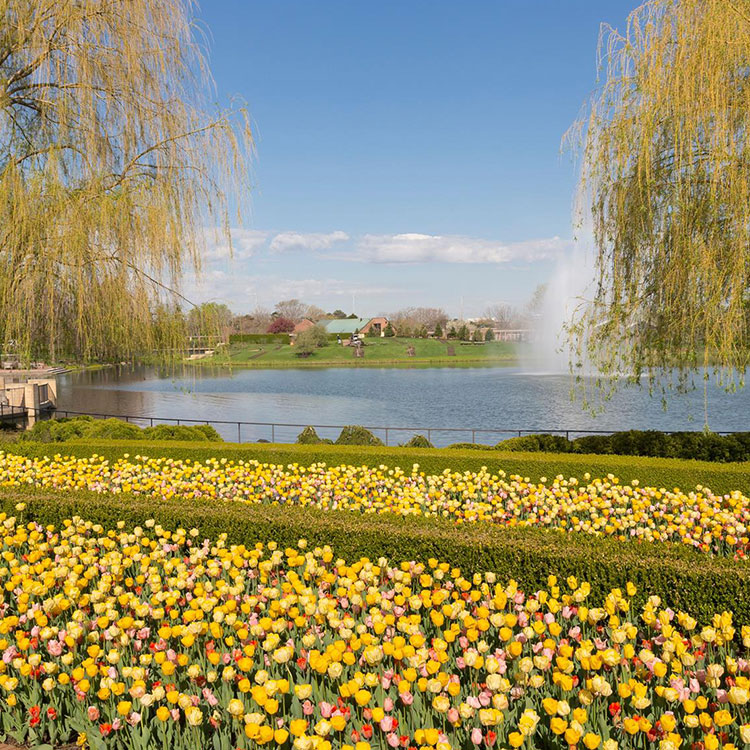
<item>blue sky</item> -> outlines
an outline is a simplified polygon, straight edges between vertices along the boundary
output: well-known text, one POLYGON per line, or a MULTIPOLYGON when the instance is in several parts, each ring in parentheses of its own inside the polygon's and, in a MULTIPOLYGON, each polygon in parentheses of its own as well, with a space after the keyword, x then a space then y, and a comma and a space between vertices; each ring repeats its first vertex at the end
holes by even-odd
POLYGON ((238 197, 248 214, 244 226, 235 230, 235 256, 229 260, 225 247, 211 246, 201 282, 188 281, 186 291, 193 299, 224 301, 238 313, 294 296, 329 310, 342 308, 364 316, 419 305, 444 307, 451 315, 475 316, 497 301, 522 305, 538 283, 548 280, 572 243, 571 209, 576 171, 570 155, 560 155, 561 138, 597 83, 596 45, 602 21, 621 28, 635 0, 203 0, 199 15, 211 38, 211 67, 221 102, 235 95, 246 101, 254 123, 257 144, 252 195, 238 197))

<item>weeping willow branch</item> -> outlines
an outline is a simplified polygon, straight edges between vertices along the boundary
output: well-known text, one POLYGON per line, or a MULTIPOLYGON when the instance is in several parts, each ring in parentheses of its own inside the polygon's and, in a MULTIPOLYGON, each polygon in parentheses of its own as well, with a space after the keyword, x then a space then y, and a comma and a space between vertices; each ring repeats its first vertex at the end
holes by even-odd
POLYGON ((217 226, 228 235, 231 207, 241 204, 248 188, 252 137, 244 109, 218 111, 208 103, 213 90, 203 48, 195 33, 193 0, 0 0, 0 265, 0 346, 13 339, 23 356, 121 359, 178 344, 186 329, 177 307, 182 272, 188 267, 199 268, 207 227, 217 226))
POLYGON ((750 348, 750 0, 650 0, 631 13, 624 35, 605 27, 599 44, 603 83, 569 136, 582 151, 581 192, 592 197, 589 205, 596 250, 595 297, 580 311, 569 330, 576 358, 588 358, 605 377, 625 374, 634 381, 648 374, 652 385, 670 381, 675 372, 678 387, 686 386, 695 372, 703 367, 713 368, 729 383, 743 380, 750 348))

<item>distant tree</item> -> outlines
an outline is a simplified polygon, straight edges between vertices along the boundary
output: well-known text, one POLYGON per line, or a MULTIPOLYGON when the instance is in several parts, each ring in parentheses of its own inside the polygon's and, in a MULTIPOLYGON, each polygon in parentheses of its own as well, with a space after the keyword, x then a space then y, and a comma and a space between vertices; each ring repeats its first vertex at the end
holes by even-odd
POLYGON ((443 329, 439 321, 435 325, 433 334, 435 338, 439 338, 438 339, 442 338, 443 334, 443 329))
POLYGON ((253 332, 254 324, 254 317, 250 314, 244 314, 242 315, 236 315, 232 318, 231 325, 231 332, 234 334, 248 334, 253 332))
POLYGON ((384 337, 394 337, 395 333, 394 329, 389 321, 383 333, 384 337))
POLYGON ((495 338, 494 333, 492 328, 487 328, 484 338, 485 342, 490 342, 495 340, 495 338))
POLYGON ((475 342, 480 342, 484 341, 484 337, 480 328, 476 328, 473 332, 472 337, 472 341, 475 342))
POLYGON ((347 318, 347 314, 341 310, 337 309, 330 313, 331 317, 335 319, 343 319, 347 318))
POLYGON ((498 303, 487 308, 485 312, 485 317, 488 322, 495 323, 498 327, 506 329, 517 327, 517 323, 519 318, 519 313, 514 307, 506 303, 498 303))
POLYGON ((190 309, 187 315, 187 328, 189 336, 194 337, 200 336, 223 337, 230 328, 233 314, 226 304, 208 302, 190 309))
POLYGON ((427 338, 428 333, 427 328, 424 324, 418 328, 416 333, 416 337, 421 338, 427 338))
POLYGON ((303 319, 306 315, 309 306, 297 299, 291 299, 278 302, 275 306, 274 312, 280 317, 289 319, 296 323, 303 319))
POLYGON ((440 308, 408 307, 387 316, 400 333, 406 327, 414 331, 424 326, 428 329, 432 329, 439 324, 444 326, 448 319, 447 314, 440 308))
POLYGON ((457 336, 460 340, 465 341, 470 340, 470 334, 468 326, 466 324, 462 324, 457 332, 457 336))
POLYGON ((357 319, 358 317, 358 315, 354 313, 350 314, 351 315, 346 316, 346 319, 357 319))
POLYGON ((278 316, 272 321, 266 331, 273 334, 278 333, 289 333, 294 330, 295 324, 293 320, 280 316, 278 316))
POLYGON ((378 330, 373 326, 372 326, 368 329, 366 336, 372 338, 381 336, 378 330))
POLYGON ((325 311, 321 308, 315 305, 308 305, 303 317, 310 320, 314 322, 323 319, 327 317, 325 311))
POLYGON ((448 339, 456 339, 458 334, 457 333, 455 326, 451 326, 448 331, 447 336, 448 339))
POLYGON ((541 315, 544 306, 544 302, 548 288, 548 283, 542 283, 536 287, 525 307, 525 315, 530 318, 535 318, 541 315))
POLYGON ((267 308, 257 307, 249 314, 252 322, 248 333, 265 333, 267 330, 273 319, 272 313, 267 308))

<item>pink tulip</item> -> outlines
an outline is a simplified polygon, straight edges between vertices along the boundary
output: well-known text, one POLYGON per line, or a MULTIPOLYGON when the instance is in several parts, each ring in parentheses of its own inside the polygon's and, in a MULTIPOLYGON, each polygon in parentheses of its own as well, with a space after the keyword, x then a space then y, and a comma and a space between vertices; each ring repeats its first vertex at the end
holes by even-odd
POLYGON ((100 713, 98 708, 94 706, 89 706, 87 709, 87 715, 89 720, 93 722, 97 721, 100 717, 100 713))
POLYGON ((483 737, 481 729, 476 727, 472 729, 470 737, 473 744, 478 746, 483 742, 483 737))

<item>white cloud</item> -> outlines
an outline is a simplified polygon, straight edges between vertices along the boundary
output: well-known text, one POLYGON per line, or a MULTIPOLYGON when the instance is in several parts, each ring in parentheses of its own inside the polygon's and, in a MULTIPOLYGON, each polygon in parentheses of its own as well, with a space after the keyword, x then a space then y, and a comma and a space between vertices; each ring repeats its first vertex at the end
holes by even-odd
POLYGON ((348 302, 353 294, 358 299, 377 298, 391 294, 403 294, 403 289, 399 287, 374 284, 337 278, 302 278, 296 279, 274 274, 255 275, 245 270, 226 271, 214 268, 206 268, 199 277, 192 273, 186 274, 181 291, 190 300, 195 303, 211 301, 226 303, 234 312, 248 312, 258 305, 272 308, 277 300, 295 298, 328 306, 333 299, 343 298, 348 302))
POLYGON ((342 231, 338 230, 330 233, 315 233, 283 232, 276 235, 271 241, 270 246, 270 250, 276 253, 294 250, 311 250, 316 251, 328 249, 335 243, 348 240, 350 235, 342 231))
POLYGON ((206 250, 203 257, 208 262, 232 258, 239 259, 244 259, 254 256, 266 243, 269 232, 234 227, 230 229, 231 246, 221 231, 207 230, 206 250))
POLYGON ((365 234, 357 243, 358 254, 362 260, 375 263, 427 263, 431 262, 454 263, 505 263, 517 261, 530 262, 556 258, 570 248, 572 242, 556 237, 510 243, 453 235, 442 236, 413 233, 390 235, 365 234))

